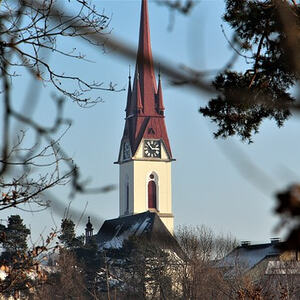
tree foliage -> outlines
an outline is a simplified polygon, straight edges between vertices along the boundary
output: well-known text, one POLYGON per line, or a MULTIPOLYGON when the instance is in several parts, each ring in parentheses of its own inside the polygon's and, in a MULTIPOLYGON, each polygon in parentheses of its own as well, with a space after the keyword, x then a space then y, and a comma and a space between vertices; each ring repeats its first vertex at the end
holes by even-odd
POLYGON ((299 78, 298 64, 294 62, 299 60, 300 40, 299 36, 300 26, 300 6, 286 1, 268 0, 264 1, 256 0, 226 0, 226 12, 223 18, 231 27, 234 31, 234 39, 231 45, 238 54, 243 58, 250 67, 243 72, 227 69, 218 74, 212 83, 219 95, 211 99, 207 106, 199 109, 203 115, 211 118, 218 126, 215 137, 225 137, 237 135, 250 143, 253 133, 259 132, 259 127, 264 119, 274 119, 278 126, 282 126, 284 122, 291 114, 289 106, 294 100, 291 89, 299 78), (285 20, 288 17, 294 26, 285 27, 285 20), (290 35, 296 35, 296 40, 292 46, 290 35))
POLYGON ((23 223, 22 218, 18 215, 12 215, 8 218, 8 222, 7 226, 1 225, 0 230, 0 243, 3 251, 0 257, 0 266, 5 267, 6 271, 6 277, 0 280, 0 294, 8 296, 14 295, 17 292, 27 293, 32 283, 32 279, 28 276, 28 272, 33 269, 34 263, 32 257, 28 252, 27 241, 30 231, 23 223))
POLYGON ((48 63, 47 58, 46 51, 50 51, 61 56, 69 57, 75 59, 85 59, 85 55, 76 49, 68 49, 61 44, 60 38, 68 39, 69 38, 74 38, 87 40, 91 42, 89 36, 84 32, 84 28, 88 28, 95 33, 103 33, 107 26, 109 18, 97 11, 90 1, 84 1, 76 0, 72 2, 73 12, 72 18, 65 14, 62 9, 57 16, 56 8, 62 8, 70 1, 44 0, 39 1, 29 0, 21 0, 11 1, 3 0, 1 3, 1 9, 2 15, 0 28, 0 51, 2 54, 0 60, 0 65, 3 77, 8 76, 12 79, 18 75, 25 68, 29 70, 37 79, 42 80, 46 83, 51 83, 59 92, 77 102, 82 102, 84 106, 90 100, 94 102, 90 97, 86 97, 86 92, 93 90, 91 89, 111 90, 110 85, 106 88, 96 81, 88 82, 73 74, 69 75, 55 70, 57 66, 48 63), (78 89, 70 90, 65 81, 74 81, 77 85, 78 89), (54 23, 52 19, 55 14, 61 21, 54 23), (77 23, 76 31, 71 25, 77 23), (77 26, 79 21, 82 26, 77 26))
MULTIPOLYGON (((154 242, 149 240, 145 237, 140 237, 132 236, 125 240, 121 248, 104 249, 98 253, 104 257, 100 271, 97 276, 98 286, 99 291, 110 293, 114 290, 118 291, 120 299, 142 299, 151 298, 155 299, 161 297, 164 299, 176 299, 176 292, 172 288, 172 275, 171 269, 175 269, 175 264, 176 260, 172 260, 172 254, 159 246, 154 242)), ((174 289, 177 284, 174 276, 173 280, 174 284, 174 289)))
POLYGON ((76 299, 80 300, 89 299, 93 299, 93 297, 89 297, 87 291, 84 280, 84 274, 83 270, 78 263, 74 254, 66 249, 61 249, 55 272, 49 274, 47 280, 33 293, 32 298, 37 300, 40 299, 50 300, 55 299, 76 299))
POLYGON ((2 118, 0 150, 0 186, 2 194, 0 196, 0 210, 6 209, 28 203, 34 203, 45 207, 49 206, 49 201, 44 201, 39 197, 41 193, 57 185, 63 185, 72 181, 73 192, 84 192, 85 188, 81 183, 79 169, 62 148, 58 142, 71 125, 71 121, 66 119, 63 114, 65 97, 84 107, 90 106, 100 101, 99 91, 115 91, 114 85, 110 83, 105 86, 103 82, 98 82, 93 79, 84 79, 82 74, 70 73, 60 70, 58 65, 53 62, 59 57, 73 61, 82 60, 88 61, 84 55, 79 49, 68 46, 75 40, 83 40, 94 46, 102 47, 103 43, 94 42, 91 38, 94 34, 105 35, 108 24, 109 18, 103 14, 99 13, 90 1, 73 0, 71 14, 65 12, 66 7, 70 5, 70 1, 46 0, 2 0, 0 4, 0 68, 1 114, 2 118), (59 97, 53 96, 53 103, 56 110, 50 117, 50 124, 44 124, 33 117, 33 113, 39 102, 38 96, 40 88, 50 86, 58 93, 59 97), (13 98, 13 89, 17 89, 16 80, 19 76, 25 76, 31 73, 33 86, 28 97, 24 97, 24 108, 19 107, 20 99, 13 98), (48 59, 50 55, 55 56, 52 61, 48 59), (25 138, 25 131, 29 138, 25 138), (97 90, 97 95, 92 93, 97 90))
POLYGON ((21 255, 24 255, 27 250, 27 241, 30 231, 23 222, 22 218, 18 215, 11 215, 8 219, 8 226, 1 225, 0 232, 1 239, 0 241, 4 251, 1 256, 1 259, 4 259, 6 261, 12 262, 14 258, 16 258, 21 255))
POLYGON ((76 236, 75 229, 75 225, 73 221, 70 219, 66 218, 62 220, 61 225, 61 233, 58 238, 63 243, 65 247, 71 250, 75 250, 76 248, 81 246, 83 245, 82 241, 78 238, 76 236))

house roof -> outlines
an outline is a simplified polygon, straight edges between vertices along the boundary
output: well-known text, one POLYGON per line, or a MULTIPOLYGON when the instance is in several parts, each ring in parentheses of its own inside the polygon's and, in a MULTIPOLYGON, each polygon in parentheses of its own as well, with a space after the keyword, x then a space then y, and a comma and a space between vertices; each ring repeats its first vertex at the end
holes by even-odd
POLYGON ((164 249, 170 250, 176 253, 179 257, 183 258, 184 254, 177 241, 172 235, 161 220, 158 215, 154 212, 147 211, 147 212, 132 215, 109 220, 105 221, 99 231, 94 237, 94 238, 100 249, 119 249, 123 247, 123 242, 131 237, 137 237, 146 238, 151 243, 164 249))
POLYGON ((234 268, 238 266, 242 267, 246 271, 252 269, 256 265, 263 260, 268 257, 275 257, 279 256, 282 252, 281 245, 282 245, 281 241, 276 243, 270 243, 250 245, 242 245, 238 247, 233 250, 226 256, 221 260, 219 261, 218 266, 228 268, 234 268))

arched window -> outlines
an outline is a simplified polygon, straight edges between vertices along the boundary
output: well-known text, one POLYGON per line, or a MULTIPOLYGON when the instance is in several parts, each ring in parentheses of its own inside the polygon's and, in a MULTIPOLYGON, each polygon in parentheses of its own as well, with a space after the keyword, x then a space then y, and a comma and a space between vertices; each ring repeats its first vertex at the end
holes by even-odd
POLYGON ((148 208, 151 209, 157 209, 157 202, 156 189, 156 185, 155 181, 152 180, 148 182, 148 208))

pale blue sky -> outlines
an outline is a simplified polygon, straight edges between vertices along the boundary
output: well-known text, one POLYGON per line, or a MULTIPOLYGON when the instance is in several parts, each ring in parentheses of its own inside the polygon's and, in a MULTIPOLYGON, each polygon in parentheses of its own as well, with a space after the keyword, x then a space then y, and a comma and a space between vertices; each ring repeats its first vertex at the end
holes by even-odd
MULTIPOLYGON (((167 78, 162 74, 164 99, 166 110, 166 122, 173 154, 177 161, 173 163, 172 175, 173 185, 173 210, 175 218, 175 225, 207 225, 217 232, 230 233, 242 240, 265 241, 274 236, 273 230, 278 221, 273 215, 272 210, 275 204, 274 193, 278 190, 299 179, 298 165, 299 159, 298 118, 292 118, 282 129, 278 129, 272 121, 265 122, 261 128, 260 133, 254 137, 254 143, 250 145, 242 143, 239 139, 215 140, 212 134, 214 128, 209 119, 204 119, 198 112, 199 106, 207 103, 209 96, 186 88, 170 86, 167 78), (272 179, 272 183, 267 183, 239 157, 241 150, 258 167, 272 179), (261 189, 253 185, 251 180, 243 175, 251 176, 261 189), (232 141, 236 150, 232 150, 232 141)), ((149 8, 153 56, 165 59, 175 66, 184 65, 202 70, 217 69, 223 66, 230 57, 231 52, 221 31, 221 23, 225 26, 226 33, 230 36, 230 29, 221 21, 221 16, 224 12, 224 1, 200 1, 190 16, 175 15, 175 22, 172 31, 168 31, 169 10, 150 1, 149 8)), ((112 184, 118 184, 118 166, 113 164, 117 157, 124 124, 124 112, 126 97, 126 91, 118 93, 98 93, 105 101, 89 109, 83 109, 74 103, 68 103, 65 110, 65 116, 73 120, 73 125, 60 143, 79 166, 85 177, 91 178, 93 186, 112 184)), ((82 42, 65 41, 63 47, 76 47, 95 63, 79 62, 64 58, 50 57, 57 71, 64 71, 69 74, 82 76, 86 79, 117 83, 119 87, 127 87, 128 65, 134 66, 134 62, 116 56, 110 51, 104 54, 102 50, 93 48, 82 42)), ((137 45, 140 8, 140 1, 126 1, 95 1, 99 10, 111 17, 110 28, 114 36, 133 45, 137 45)), ((100 228, 101 220, 118 217, 118 190, 106 194, 94 195, 77 195, 70 206, 81 213, 88 201, 86 215, 92 215, 92 222, 96 231, 100 228)), ((59 225, 63 212, 59 216, 54 213, 52 217, 49 211, 33 214, 20 212, 32 230, 34 239, 42 232, 47 232, 53 225, 53 218, 59 225)), ((53 88, 43 88, 42 96, 34 116, 37 121, 49 122, 53 107, 48 99, 53 88)), ((29 74, 24 74, 22 78, 16 80, 15 97, 21 100, 28 87, 29 74)), ((67 203, 69 190, 64 186, 52 191, 56 198, 67 203)), ((1 214, 1 219, 17 211, 8 211, 1 214)), ((241 60, 236 67, 241 69, 245 66, 241 60)), ((77 234, 83 233, 83 227, 79 226, 77 234)))

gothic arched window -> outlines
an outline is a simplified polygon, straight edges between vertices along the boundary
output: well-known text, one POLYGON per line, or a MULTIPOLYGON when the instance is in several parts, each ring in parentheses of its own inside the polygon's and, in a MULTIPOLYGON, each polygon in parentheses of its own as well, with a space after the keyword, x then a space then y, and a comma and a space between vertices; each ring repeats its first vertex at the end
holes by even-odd
MULTIPOLYGON (((156 184, 154 180, 150 180, 148 183, 148 208, 151 209, 157 209, 157 201, 156 188, 156 184)), ((150 177, 151 179, 151 174, 150 177)))

